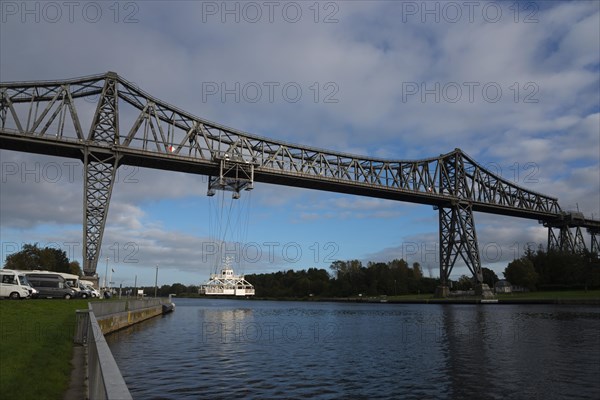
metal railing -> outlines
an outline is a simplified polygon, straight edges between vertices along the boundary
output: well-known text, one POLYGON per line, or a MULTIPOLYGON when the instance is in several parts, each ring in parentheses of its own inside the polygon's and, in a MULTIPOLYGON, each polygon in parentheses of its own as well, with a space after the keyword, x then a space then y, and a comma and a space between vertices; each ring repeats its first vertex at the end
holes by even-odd
POLYGON ((76 310, 77 325, 75 342, 81 344, 87 344, 87 358, 88 398, 96 400, 128 400, 133 398, 130 393, 98 323, 93 310, 76 310))
POLYGON ((116 363, 96 318, 118 313, 159 306, 166 301, 157 297, 152 299, 134 299, 122 301, 109 301, 88 303, 89 310, 76 310, 76 326, 74 340, 76 344, 87 346, 87 361, 88 399, 125 400, 132 399, 131 395, 116 363))

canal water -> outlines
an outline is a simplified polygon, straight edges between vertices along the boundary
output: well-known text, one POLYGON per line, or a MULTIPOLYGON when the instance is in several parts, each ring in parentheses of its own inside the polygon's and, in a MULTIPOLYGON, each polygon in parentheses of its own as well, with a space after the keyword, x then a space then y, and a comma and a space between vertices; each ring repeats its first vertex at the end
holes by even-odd
POLYGON ((177 311, 108 336, 107 340, 134 399, 314 399, 507 399, 560 399, 569 398, 600 399, 600 308, 588 306, 532 305, 453 305, 292 302, 197 299, 176 299, 177 311))

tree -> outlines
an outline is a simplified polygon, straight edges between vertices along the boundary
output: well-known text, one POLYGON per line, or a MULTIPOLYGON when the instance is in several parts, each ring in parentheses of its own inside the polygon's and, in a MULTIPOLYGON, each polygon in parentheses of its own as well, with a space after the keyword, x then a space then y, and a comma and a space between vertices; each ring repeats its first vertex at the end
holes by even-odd
POLYGON ((538 272, 537 273, 531 260, 525 257, 511 261, 503 273, 505 278, 514 285, 522 286, 534 291, 539 278, 538 272))
POLYGON ((348 269, 347 267, 347 263, 338 259, 331 264, 330 269, 333 271, 334 277, 338 278, 346 273, 348 269))
POLYGON ((460 276, 457 282, 456 287, 457 290, 469 290, 473 288, 473 278, 469 276, 465 275, 461 275, 463 276, 460 276))
POLYGON ((69 262, 69 273, 81 276, 83 275, 82 272, 80 265, 78 261, 74 260, 74 261, 69 262))
POLYGON ((9 255, 6 259, 5 268, 9 269, 24 270, 32 270, 37 269, 69 273, 72 271, 69 261, 65 251, 49 247, 39 248, 37 244, 25 244, 22 250, 16 253, 9 255))
POLYGON ((483 283, 487 284, 490 288, 493 288, 494 284, 500 279, 498 277, 493 270, 489 269, 490 268, 483 267, 482 270, 483 279, 483 283))
POLYGON ((418 280, 422 278, 423 276, 422 270, 420 265, 418 262, 414 262, 412 267, 413 273, 414 278, 418 280))
POLYGON ((40 249, 38 248, 37 243, 32 245, 30 244, 25 244, 22 250, 7 256, 4 268, 8 269, 19 270, 30 270, 39 269, 39 255, 40 249))

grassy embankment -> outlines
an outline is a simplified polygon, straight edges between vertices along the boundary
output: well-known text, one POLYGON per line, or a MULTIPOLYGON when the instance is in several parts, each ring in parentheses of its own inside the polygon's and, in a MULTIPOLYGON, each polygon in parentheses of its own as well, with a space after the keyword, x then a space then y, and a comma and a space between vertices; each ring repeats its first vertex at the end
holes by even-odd
POLYGON ((504 294, 498 294, 496 298, 503 300, 585 300, 600 299, 600 290, 579 290, 577 291, 557 291, 535 292, 516 293, 504 294))
MULTIPOLYGON (((500 294, 495 297, 499 300, 522 301, 525 303, 528 301, 545 301, 549 303, 564 301, 575 301, 580 300, 583 302, 590 300, 595 300, 600 301, 600 290, 590 290, 586 291, 580 290, 574 291, 548 291, 500 294)), ((441 301, 437 299, 430 293, 423 294, 413 294, 394 296, 354 296, 341 298, 319 297, 298 297, 282 298, 255 296, 250 298, 251 300, 294 301, 344 301, 342 300, 352 301, 379 302, 383 300, 390 302, 427 302, 431 300, 441 301)), ((467 296, 463 297, 452 297, 448 298, 448 302, 455 300, 475 300, 480 298, 475 296, 467 296)), ((205 296, 181 294, 179 298, 209 298, 205 296)), ((211 299, 219 299, 224 297, 215 296, 211 299)), ((231 296, 230 299, 236 299, 236 296, 231 296)))
MULTIPOLYGON (((577 291, 547 291, 500 294, 496 295, 497 300, 525 301, 544 301, 551 302, 563 300, 600 300, 600 290, 589 290, 587 291, 579 290, 577 291)), ((387 296, 387 301, 396 301, 400 302, 405 301, 426 301, 434 298, 433 294, 421 294, 419 295, 387 296)))
POLYGON ((86 309, 88 300, 53 300, 38 299, 16 301, 0 300, 0 398, 13 399, 60 399, 68 387, 71 370, 71 365, 76 309, 86 309))

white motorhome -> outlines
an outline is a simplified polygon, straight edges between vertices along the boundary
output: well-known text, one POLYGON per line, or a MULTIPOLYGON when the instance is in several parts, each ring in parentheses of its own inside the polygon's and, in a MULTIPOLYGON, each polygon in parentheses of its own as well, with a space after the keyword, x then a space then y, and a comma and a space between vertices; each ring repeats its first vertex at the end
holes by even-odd
MULTIPOLYGON (((63 277, 68 284, 71 288, 77 291, 79 290, 79 277, 78 275, 60 272, 54 272, 57 274, 63 277)), ((45 271, 46 273, 50 273, 49 271, 45 271)))
POLYGON ((100 292, 96 289, 95 289, 93 285, 94 285, 93 282, 86 280, 80 280, 80 287, 82 286, 86 289, 90 291, 92 295, 92 297, 100 297, 100 292))
POLYGON ((33 287, 39 291, 38 298, 59 298, 70 299, 76 296, 77 292, 71 288, 69 286, 61 275, 55 272, 41 271, 28 271, 26 273, 27 279, 33 287))
POLYGON ((7 297, 12 299, 29 298, 32 290, 27 280, 26 276, 18 271, 4 269, 0 269, 0 297, 7 297))
POLYGON ((33 270, 31 271, 22 271, 20 272, 29 274, 31 273, 51 275, 61 276, 63 278, 66 285, 75 292, 75 297, 85 298, 92 297, 92 292, 88 289, 83 287, 80 283, 79 276, 75 274, 54 271, 40 270, 33 270))
POLYGON ((77 292, 76 296, 85 299, 89 297, 93 297, 91 290, 82 285, 78 275, 60 272, 57 272, 57 274, 61 275, 65 280, 70 287, 77 292))

